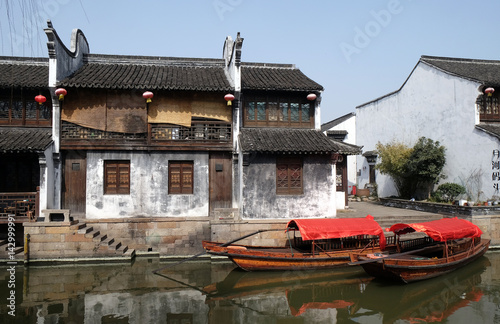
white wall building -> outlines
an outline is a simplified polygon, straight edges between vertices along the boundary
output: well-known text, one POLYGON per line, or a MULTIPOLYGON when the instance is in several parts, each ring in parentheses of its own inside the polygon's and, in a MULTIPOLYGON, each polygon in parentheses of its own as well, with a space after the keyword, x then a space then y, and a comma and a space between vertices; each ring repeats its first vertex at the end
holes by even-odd
MULTIPOLYGON (((354 145, 356 144, 356 117, 355 113, 349 113, 326 123, 321 126, 321 131, 325 133, 331 139, 354 145)), ((356 155, 348 155, 346 164, 347 168, 347 193, 344 191, 337 191, 337 199, 336 199, 338 208, 345 208, 346 204, 345 202, 346 194, 348 195, 353 194, 353 189, 357 184, 357 178, 356 174, 357 170, 356 165, 356 155)), ((339 178, 343 174, 338 171, 336 181, 341 183, 344 179, 339 178)))
MULTIPOLYGON (((361 171, 357 181, 361 188, 370 181, 370 164, 366 156, 366 152, 375 151, 377 143, 387 144, 392 141, 402 142, 412 147, 420 137, 426 137, 435 141, 446 147, 446 164, 443 171, 446 178, 440 183, 449 182, 465 185, 471 200, 487 200, 499 195, 500 172, 499 163, 500 114, 498 94, 489 96, 484 93, 487 88, 500 89, 500 61, 479 60, 422 56, 400 89, 369 102, 356 107, 356 144, 363 147, 364 156, 357 156, 357 169, 361 171)), ((388 197, 397 194, 392 178, 375 171, 379 197, 388 197)))

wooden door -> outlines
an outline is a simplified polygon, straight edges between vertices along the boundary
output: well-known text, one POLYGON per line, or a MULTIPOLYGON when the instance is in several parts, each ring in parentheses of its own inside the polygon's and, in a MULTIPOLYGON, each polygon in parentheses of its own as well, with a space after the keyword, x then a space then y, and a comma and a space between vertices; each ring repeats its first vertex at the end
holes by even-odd
POLYGON ((212 213, 215 208, 232 208, 232 160, 231 153, 211 153, 209 159, 209 193, 210 212, 212 213))
POLYGON ((69 151, 65 154, 64 165, 63 201, 63 208, 70 209, 72 215, 84 215, 86 210, 86 152, 82 151, 69 151))

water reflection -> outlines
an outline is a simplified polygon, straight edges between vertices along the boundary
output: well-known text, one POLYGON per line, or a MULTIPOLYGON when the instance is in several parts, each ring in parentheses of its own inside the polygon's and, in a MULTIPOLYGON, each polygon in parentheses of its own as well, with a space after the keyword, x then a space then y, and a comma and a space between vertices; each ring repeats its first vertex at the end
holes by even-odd
POLYGON ((462 323, 493 323, 500 315, 500 309, 496 306, 500 300, 500 253, 488 252, 486 256, 469 265, 450 274, 433 279, 405 285, 394 284, 371 279, 361 268, 344 268, 326 271, 272 272, 255 273, 236 270, 231 263, 185 263, 163 271, 161 276, 150 272, 164 265, 155 260, 138 259, 134 264, 119 265, 34 267, 16 267, 15 276, 16 317, 10 316, 7 301, 10 295, 9 283, 12 279, 5 266, 0 269, 0 317, 3 323, 249 323, 414 323, 437 322, 462 323))

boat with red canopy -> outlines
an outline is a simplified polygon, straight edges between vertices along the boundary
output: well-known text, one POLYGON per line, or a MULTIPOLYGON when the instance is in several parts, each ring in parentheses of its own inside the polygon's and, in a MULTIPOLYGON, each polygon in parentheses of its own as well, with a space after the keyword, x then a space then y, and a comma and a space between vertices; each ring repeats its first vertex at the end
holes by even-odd
POLYGON ((350 264, 355 265, 361 265, 369 275, 400 281, 406 283, 435 277, 449 272, 466 265, 482 256, 489 249, 490 239, 481 239, 482 232, 480 228, 467 220, 456 218, 445 218, 428 222, 404 224, 406 223, 399 223, 391 226, 388 230, 396 233, 396 251, 401 251, 399 236, 417 231, 426 234, 436 243, 424 248, 416 248, 408 252, 398 253, 393 255, 387 254, 369 254, 355 257, 356 262, 350 264))
POLYGON ((369 253, 379 253, 384 250, 395 250, 393 241, 387 242, 384 231, 371 215, 365 218, 294 219, 288 222, 285 232, 287 244, 278 247, 268 246, 258 246, 222 243, 218 242, 203 241, 203 246, 208 254, 220 256, 226 256, 241 268, 248 271, 263 270, 290 270, 323 269, 346 265, 350 262, 350 253, 356 253, 360 255, 365 255, 369 253))

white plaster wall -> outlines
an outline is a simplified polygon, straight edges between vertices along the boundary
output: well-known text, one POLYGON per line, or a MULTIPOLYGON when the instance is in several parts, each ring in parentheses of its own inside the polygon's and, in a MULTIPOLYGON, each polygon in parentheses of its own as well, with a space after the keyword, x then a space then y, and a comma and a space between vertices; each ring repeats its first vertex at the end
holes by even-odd
MULTIPOLYGON (((59 196, 61 189, 57 182, 55 178, 55 173, 56 175, 55 168, 53 158, 53 144, 44 152, 46 163, 45 174, 46 174, 44 187, 45 186, 46 193, 42 195, 42 191, 40 194, 40 198, 44 196, 45 201, 43 207, 48 209, 56 207, 55 198, 59 196)), ((42 204, 42 200, 40 203, 42 204)))
POLYGON ((248 166, 244 166, 242 172, 242 195, 241 210, 243 219, 270 219, 320 217, 335 217, 338 208, 336 200, 336 187, 334 177, 335 168, 329 163, 329 159, 323 156, 303 156, 303 195, 276 195, 276 157, 260 155, 252 158, 248 166))
POLYGON ((143 152, 87 152, 87 195, 86 217, 92 219, 132 217, 136 216, 159 217, 163 216, 176 217, 209 216, 208 159, 208 153, 183 152, 179 153, 143 152), (103 182, 104 166, 104 160, 130 160, 131 188, 129 195, 105 195, 103 182), (194 193, 190 195, 168 195, 168 164, 169 160, 180 161, 194 161, 194 193))
MULTIPOLYGON (((375 150, 375 145, 379 142, 386 144, 393 140, 403 142, 412 148, 417 139, 424 136, 438 142, 446 147, 446 164, 443 173, 448 177, 440 182, 451 182, 467 185, 465 180, 475 171, 480 171, 483 195, 483 199, 491 198, 495 193, 493 186, 491 171, 492 151, 499 148, 499 144, 497 140, 483 132, 475 129, 476 111, 475 101, 478 95, 478 83, 447 74, 423 63, 419 63, 405 84, 398 92, 357 108, 356 134, 357 138, 356 144, 364 147, 363 151, 375 150)), ((380 197, 388 197, 397 193, 391 179, 377 172, 376 179, 378 186, 378 193, 380 197)), ((361 175, 358 179, 359 186, 363 187, 369 180, 369 168, 364 157, 358 156, 357 160, 361 175)))
MULTIPOLYGON (((357 117, 353 116, 333 127, 327 130, 344 130, 348 132, 344 140, 345 143, 356 145, 356 118, 357 117)), ((347 158, 347 165, 348 171, 347 175, 348 185, 348 194, 351 194, 352 188, 357 183, 357 179, 356 170, 357 172, 356 163, 356 155, 349 155, 347 158)), ((344 200, 341 204, 345 204, 344 200)))

